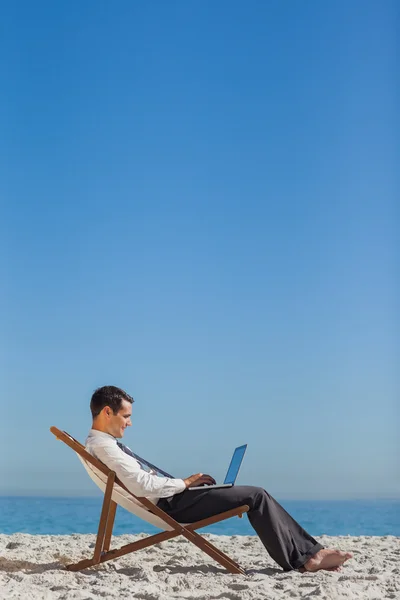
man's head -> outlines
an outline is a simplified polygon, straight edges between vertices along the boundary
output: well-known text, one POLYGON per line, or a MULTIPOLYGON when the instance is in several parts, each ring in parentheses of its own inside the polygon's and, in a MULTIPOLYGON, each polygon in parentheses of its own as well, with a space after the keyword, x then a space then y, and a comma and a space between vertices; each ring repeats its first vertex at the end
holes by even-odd
POLYGON ((90 404, 93 420, 93 429, 105 432, 117 438, 123 437, 125 428, 131 425, 131 417, 133 398, 120 388, 113 386, 103 386, 95 391, 92 396, 90 404))

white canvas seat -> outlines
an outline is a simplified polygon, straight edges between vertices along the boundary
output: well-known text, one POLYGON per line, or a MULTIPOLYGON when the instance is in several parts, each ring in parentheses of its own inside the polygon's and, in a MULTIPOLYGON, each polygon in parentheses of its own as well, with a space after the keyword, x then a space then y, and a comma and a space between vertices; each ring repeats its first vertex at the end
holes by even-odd
MULTIPOLYGON (((112 495, 112 500, 118 505, 124 508, 129 512, 160 529, 170 531, 174 529, 164 521, 144 507, 137 499, 117 484, 114 484, 112 495)), ((107 482, 107 476, 94 466, 89 464, 79 453, 76 454, 83 465, 89 476, 96 485, 105 493, 107 482)))

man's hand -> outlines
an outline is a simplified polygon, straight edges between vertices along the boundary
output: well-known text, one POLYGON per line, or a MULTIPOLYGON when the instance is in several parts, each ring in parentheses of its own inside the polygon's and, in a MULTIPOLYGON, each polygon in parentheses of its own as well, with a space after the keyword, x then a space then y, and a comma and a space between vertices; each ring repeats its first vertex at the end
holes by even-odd
POLYGON ((198 486, 202 486, 211 485, 216 483, 214 479, 214 478, 209 475, 200 473, 193 475, 188 478, 183 480, 186 486, 186 488, 198 486))

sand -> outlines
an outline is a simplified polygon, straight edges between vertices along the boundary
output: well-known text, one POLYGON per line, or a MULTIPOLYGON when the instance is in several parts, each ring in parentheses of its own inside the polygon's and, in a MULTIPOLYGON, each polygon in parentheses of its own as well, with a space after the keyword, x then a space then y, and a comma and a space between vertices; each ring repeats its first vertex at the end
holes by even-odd
MULTIPOLYGON (((215 600, 304 599, 316 600, 345 598, 369 600, 400 599, 400 538, 391 536, 381 537, 331 537, 323 536, 317 539, 324 545, 352 552, 355 557, 338 573, 320 571, 314 574, 293 572, 285 573, 273 562, 256 536, 226 536, 206 535, 214 544, 238 561, 248 572, 246 576, 229 574, 186 540, 178 538, 77 573, 66 571, 65 564, 77 561, 93 553, 95 535, 73 535, 55 536, 14 534, 0 536, 0 599, 43 600, 134 599, 150 600, 191 599, 215 600)), ((113 536, 113 548, 146 536, 141 534, 133 536, 113 536)))

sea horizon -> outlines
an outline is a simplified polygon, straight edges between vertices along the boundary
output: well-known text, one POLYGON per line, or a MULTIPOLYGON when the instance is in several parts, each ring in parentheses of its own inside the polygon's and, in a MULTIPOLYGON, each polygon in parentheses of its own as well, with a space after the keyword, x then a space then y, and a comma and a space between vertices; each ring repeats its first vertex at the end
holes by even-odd
MULTIPOLYGON (((337 536, 342 535, 361 536, 400 536, 400 498, 328 499, 277 499, 282 505, 310 534, 315 536, 328 535, 337 536)), ((99 521, 103 496, 11 495, 0 494, 0 534, 26 533, 31 534, 56 535, 96 533, 99 521)), ((124 534, 155 533, 157 529, 119 507, 114 528, 114 535, 124 534)), ((234 518, 202 529, 202 532, 223 535, 256 535, 247 518, 241 519, 234 518)))
MULTIPOLYGON (((400 496, 396 495, 392 496, 351 496, 347 497, 343 496, 337 497, 307 497, 277 496, 276 494, 275 498, 280 502, 288 501, 293 502, 359 502, 381 502, 389 501, 400 502, 400 496)), ((61 494, 51 493, 48 494, 44 493, 6 493, 0 492, 0 498, 72 498, 102 498, 103 494, 101 492, 88 494, 71 494, 59 493, 61 494)))

